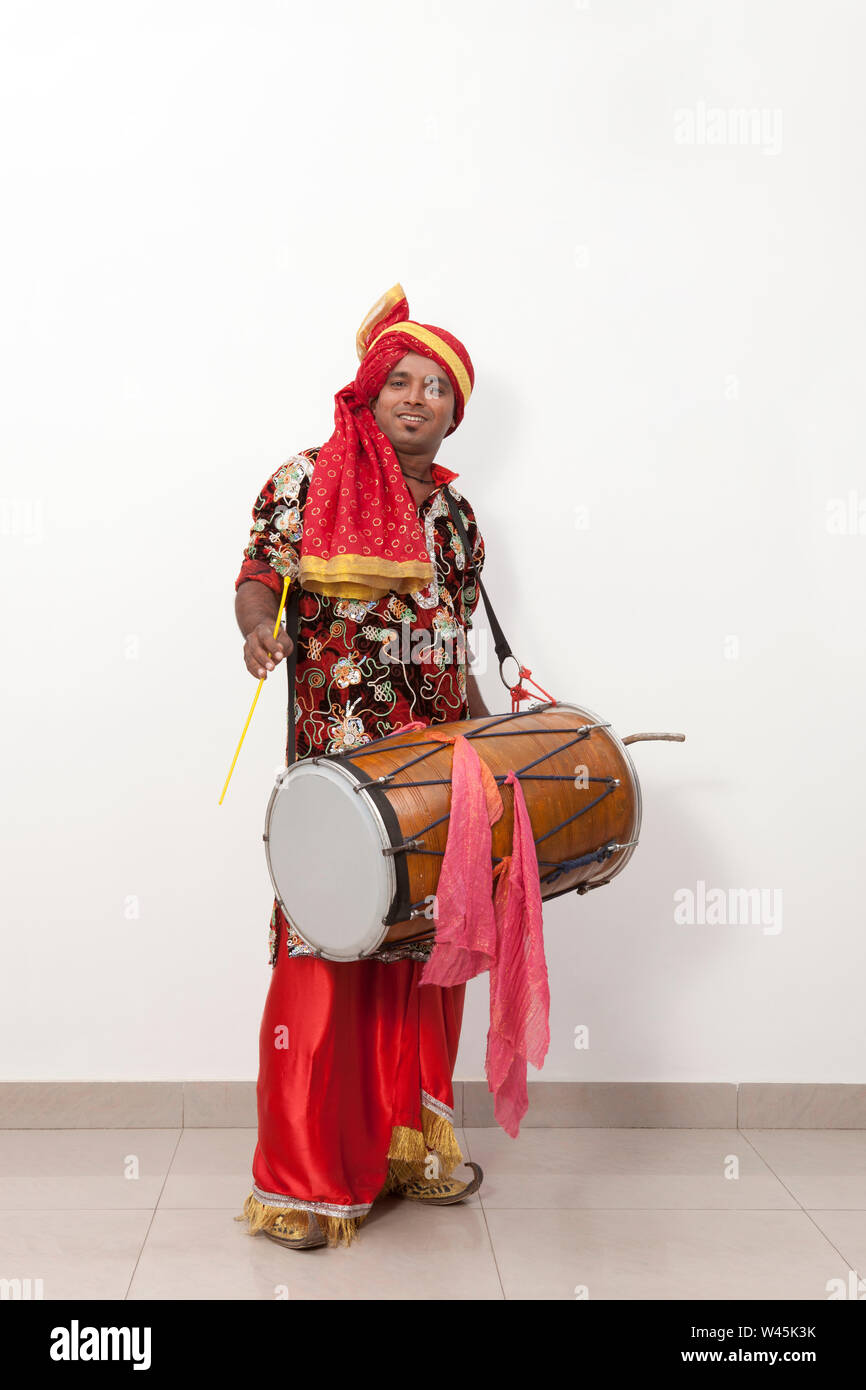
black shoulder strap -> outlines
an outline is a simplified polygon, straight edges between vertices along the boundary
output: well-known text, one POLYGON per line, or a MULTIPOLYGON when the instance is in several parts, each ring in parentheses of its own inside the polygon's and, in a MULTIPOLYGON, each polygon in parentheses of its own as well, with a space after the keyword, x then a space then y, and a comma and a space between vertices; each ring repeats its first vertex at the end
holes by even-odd
POLYGON ((500 671, 506 658, 511 657, 516 660, 496 616, 472 555, 472 551, 460 513, 458 504, 447 484, 442 488, 454 523, 463 546, 465 558, 464 571, 464 578, 469 567, 474 571, 476 581, 480 588, 494 641, 495 652, 499 661, 500 671))

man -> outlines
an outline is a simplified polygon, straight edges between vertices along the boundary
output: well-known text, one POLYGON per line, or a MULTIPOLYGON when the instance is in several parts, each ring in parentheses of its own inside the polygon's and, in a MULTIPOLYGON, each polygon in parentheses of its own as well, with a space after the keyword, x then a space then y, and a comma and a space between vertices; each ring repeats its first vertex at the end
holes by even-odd
MULTIPOLYGON (((465 347, 445 330, 411 321, 403 288, 396 284, 367 315, 356 339, 361 364, 354 381, 335 396, 335 431, 325 445, 295 455, 269 479, 255 503, 250 541, 236 584, 236 610, 247 669, 258 680, 275 671, 293 650, 285 630, 273 635, 285 575, 300 588, 295 717, 297 757, 341 752, 390 734, 407 723, 452 721, 488 714, 465 660, 465 637, 480 595, 442 492, 448 486, 459 504, 477 572, 484 563, 484 543, 468 501, 451 485, 457 474, 435 462, 440 444, 459 425, 475 379, 465 347)), ((468 1184, 450 1176, 462 1159, 453 1128, 453 1078, 466 986, 418 986, 433 944, 390 945, 357 962, 333 962, 313 955, 273 903, 269 956, 273 971, 260 1032, 258 1139, 253 1165, 253 1187, 239 1219, 290 1248, 352 1242, 376 1198, 386 1192, 432 1204, 458 1202, 479 1188, 481 1169, 468 1184)), ((335 874, 340 871, 340 845, 333 845, 335 874)))

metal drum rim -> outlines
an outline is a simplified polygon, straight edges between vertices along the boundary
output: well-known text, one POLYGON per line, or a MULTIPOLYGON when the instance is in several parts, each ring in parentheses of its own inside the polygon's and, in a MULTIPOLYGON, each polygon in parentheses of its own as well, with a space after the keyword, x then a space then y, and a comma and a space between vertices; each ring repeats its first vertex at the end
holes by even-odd
MULTIPOLYGON (((388 927, 380 923, 382 933, 378 940, 362 954, 351 957, 329 953, 308 940, 291 917, 277 887, 270 855, 270 825, 274 803, 278 795, 297 769, 318 765, 319 757, 313 756, 296 761, 284 770, 275 784, 268 802, 263 836, 268 872, 277 902, 286 920, 301 939, 318 957, 340 962, 365 959, 381 946, 387 934, 388 927)), ((362 801, 371 814, 384 849, 390 847, 392 843, 383 819, 371 798, 363 796, 362 801)), ((354 776, 348 767, 325 758, 328 767, 354 786, 364 786, 360 778, 354 776)), ((391 903, 397 890, 395 867, 391 856, 383 855, 388 881, 391 903)))

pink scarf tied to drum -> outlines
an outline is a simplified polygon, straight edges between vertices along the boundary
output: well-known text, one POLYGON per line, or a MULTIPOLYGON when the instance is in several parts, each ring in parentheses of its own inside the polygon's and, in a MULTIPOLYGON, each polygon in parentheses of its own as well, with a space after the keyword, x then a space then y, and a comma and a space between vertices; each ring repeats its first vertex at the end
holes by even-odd
POLYGON ((497 864, 494 897, 491 828, 504 812, 502 798, 492 772, 464 735, 451 735, 430 726, 430 736, 453 744, 452 799, 447 842, 435 896, 436 939, 432 955, 422 974, 421 982, 451 987, 490 969, 490 1020, 485 1067, 497 1121, 511 1137, 517 1137, 521 1120, 528 1107, 526 1062, 540 1069, 549 1047, 549 983, 543 942, 541 889, 533 831, 519 779, 511 770, 505 780, 513 788, 514 814, 512 853, 497 864))

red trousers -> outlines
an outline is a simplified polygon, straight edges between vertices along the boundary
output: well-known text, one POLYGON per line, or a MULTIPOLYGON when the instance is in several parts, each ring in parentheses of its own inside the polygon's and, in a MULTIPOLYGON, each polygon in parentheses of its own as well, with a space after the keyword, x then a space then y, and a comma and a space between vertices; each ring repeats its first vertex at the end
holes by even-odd
POLYGON ((448 1170, 461 1158, 453 1133, 453 1075, 462 1021, 465 987, 418 986, 424 963, 408 959, 387 964, 379 961, 333 962, 314 957, 289 957, 281 941, 262 1018, 257 1092, 258 1140, 253 1163, 253 1198, 272 1210, 297 1209, 351 1223, 363 1218, 389 1178, 389 1161, 419 1160, 432 1150, 444 1156, 448 1170))

